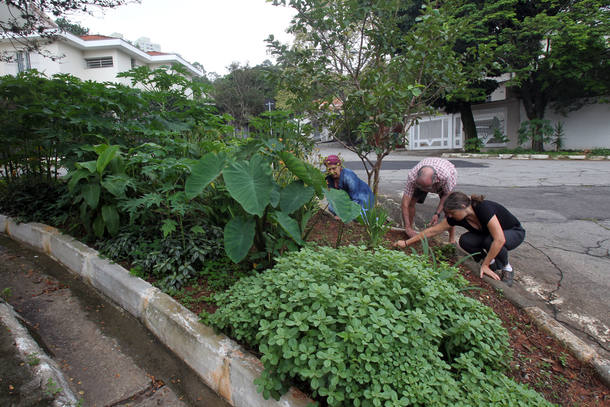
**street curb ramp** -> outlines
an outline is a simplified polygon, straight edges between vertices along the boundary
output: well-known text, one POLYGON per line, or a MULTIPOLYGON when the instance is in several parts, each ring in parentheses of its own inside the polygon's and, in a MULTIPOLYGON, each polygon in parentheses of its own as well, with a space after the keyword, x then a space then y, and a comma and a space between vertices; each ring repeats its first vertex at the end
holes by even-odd
POLYGON ((0 215, 0 232, 6 233, 10 238, 33 247, 47 254, 73 272, 98 291, 138 319, 165 345, 197 373, 204 383, 234 407, 304 407, 313 401, 298 389, 292 388, 277 401, 273 399, 265 400, 257 390, 253 382, 263 371, 262 362, 225 335, 215 333, 213 329, 201 323, 196 315, 169 296, 147 282, 132 275, 121 266, 99 256, 97 252, 72 237, 60 233, 56 228, 40 223, 18 223, 4 215, 0 215))

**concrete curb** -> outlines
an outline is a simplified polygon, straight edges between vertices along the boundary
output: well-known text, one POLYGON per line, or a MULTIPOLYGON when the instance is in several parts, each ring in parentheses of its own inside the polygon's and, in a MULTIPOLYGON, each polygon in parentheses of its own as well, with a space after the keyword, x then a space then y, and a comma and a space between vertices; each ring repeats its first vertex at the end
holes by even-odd
MULTIPOLYGON (((497 290, 501 290, 504 296, 515 305, 524 310, 536 325, 546 332, 555 339, 567 347, 572 355, 582 363, 592 366, 599 375, 605 385, 610 387, 610 361, 603 358, 592 348, 540 308, 534 305, 533 301, 528 300, 522 296, 514 289, 501 282, 488 277, 484 275, 483 280, 497 290)), ((470 259, 462 263, 474 273, 479 273, 480 265, 470 259)), ((469 255, 456 245, 458 252, 461 256, 469 255)))
POLYGON ((440 157, 447 158, 475 158, 498 159, 532 160, 546 160, 550 159, 557 160, 586 160, 595 161, 610 160, 610 156, 598 156, 576 155, 560 155, 538 154, 525 154, 481 153, 442 153, 440 157))
POLYGON ((198 317, 175 300, 147 282, 132 275, 120 265, 99 257, 97 251, 47 225, 35 223, 17 223, 7 216, 0 215, 0 232, 4 232, 14 240, 27 244, 45 253, 65 266, 119 306, 140 320, 164 344, 196 372, 207 385, 234 407, 304 407, 313 400, 294 387, 278 400, 266 400, 257 391, 253 381, 261 374, 263 367, 261 362, 228 337, 215 333, 213 329, 199 322, 198 317))
POLYGON ((36 342, 30 335, 28 331, 19 321, 18 315, 10 305, 0 300, 0 319, 8 329, 11 336, 16 345, 19 356, 26 365, 30 365, 28 362, 28 356, 34 356, 39 362, 30 368, 35 378, 40 380, 40 386, 44 387, 48 384, 52 384, 53 388, 59 391, 54 397, 52 405, 57 407, 64 406, 77 406, 78 402, 62 372, 55 362, 42 350, 36 342))

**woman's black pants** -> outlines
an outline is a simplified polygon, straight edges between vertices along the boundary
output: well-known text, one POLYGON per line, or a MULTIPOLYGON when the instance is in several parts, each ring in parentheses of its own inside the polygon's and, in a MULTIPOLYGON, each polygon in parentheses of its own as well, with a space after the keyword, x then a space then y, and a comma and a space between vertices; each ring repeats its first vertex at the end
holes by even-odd
MULTIPOLYGON (((493 241, 493 237, 490 235, 479 234, 472 232, 468 232, 460 236, 459 243, 460 247, 469 253, 479 253, 473 256, 473 259, 478 262, 484 258, 493 241)), ((505 236, 505 244, 495 258, 499 270, 508 264, 508 250, 512 250, 518 246, 524 241, 525 235, 525 230, 520 226, 519 226, 503 231, 505 236)))

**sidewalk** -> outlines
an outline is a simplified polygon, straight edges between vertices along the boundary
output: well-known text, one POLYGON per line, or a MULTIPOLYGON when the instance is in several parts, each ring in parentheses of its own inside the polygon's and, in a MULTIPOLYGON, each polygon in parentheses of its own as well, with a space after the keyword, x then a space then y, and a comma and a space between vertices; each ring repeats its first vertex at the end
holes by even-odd
POLYGON ((136 320, 106 300, 45 255, 31 250, 9 239, 4 235, 0 235, 0 288, 12 306, 0 302, 0 324, 10 324, 10 331, 2 329, 0 336, 3 351, 2 364, 13 368, 0 370, 0 405, 115 406, 195 406, 228 407, 226 403, 202 383, 190 369, 168 351, 136 320), (28 329, 36 334, 36 341, 32 338, 28 329))

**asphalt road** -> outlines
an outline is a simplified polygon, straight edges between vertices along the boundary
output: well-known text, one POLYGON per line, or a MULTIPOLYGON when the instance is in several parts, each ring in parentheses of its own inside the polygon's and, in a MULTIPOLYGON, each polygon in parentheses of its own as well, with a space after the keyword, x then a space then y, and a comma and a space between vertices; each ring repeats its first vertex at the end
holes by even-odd
MULTIPOLYGON (((451 159, 458 171, 458 190, 468 193, 478 193, 503 204, 520 219, 526 230, 526 241, 511 253, 510 261, 516 271, 516 287, 536 305, 547 311, 576 334, 593 346, 607 359, 610 353, 610 161, 462 159, 451 159)), ((422 157, 409 152, 397 152, 387 157, 382 167, 380 193, 400 203, 407 173, 422 157)), ((354 154, 335 145, 319 145, 321 155, 340 153, 347 168, 353 169, 362 178, 367 180, 362 164, 354 154)), ((418 205, 417 214, 420 221, 429 220, 438 202, 437 195, 431 195, 423 205, 418 205)))

